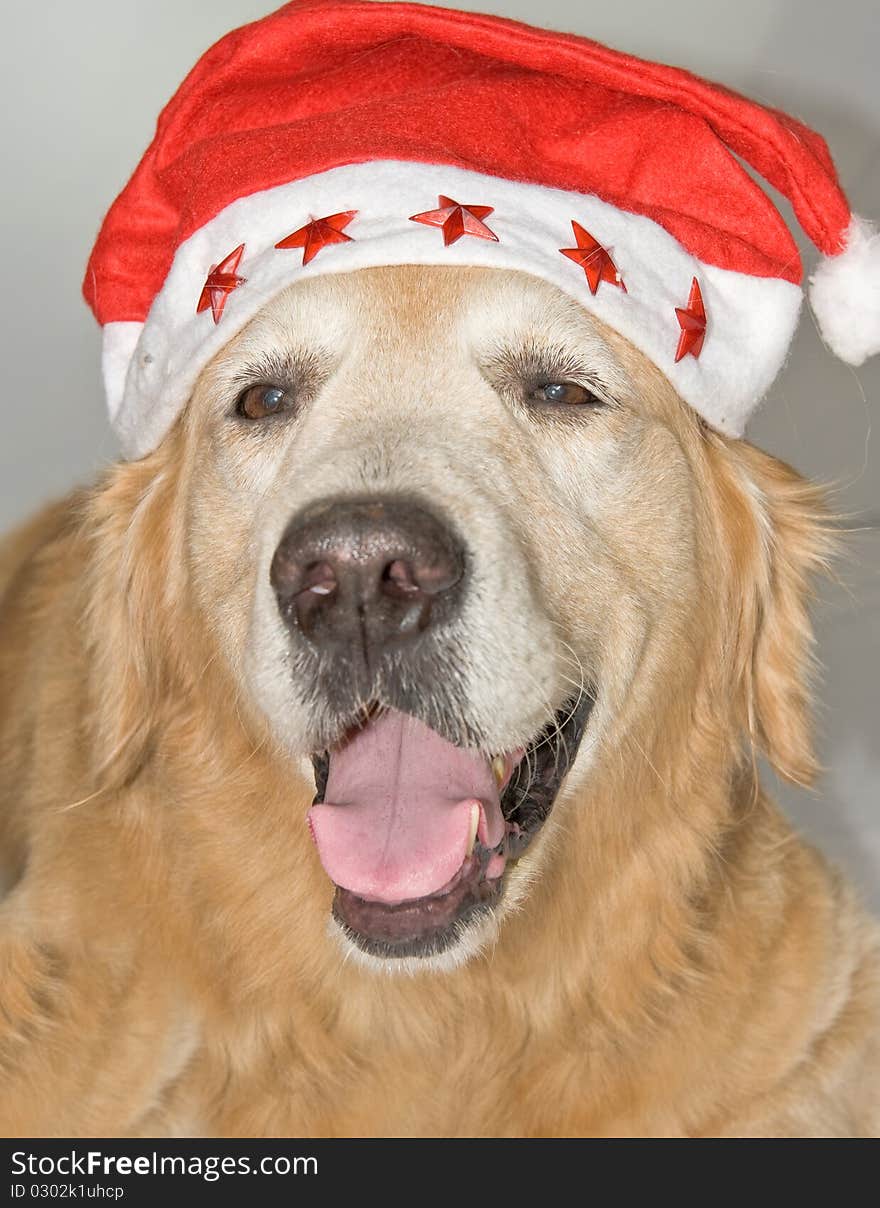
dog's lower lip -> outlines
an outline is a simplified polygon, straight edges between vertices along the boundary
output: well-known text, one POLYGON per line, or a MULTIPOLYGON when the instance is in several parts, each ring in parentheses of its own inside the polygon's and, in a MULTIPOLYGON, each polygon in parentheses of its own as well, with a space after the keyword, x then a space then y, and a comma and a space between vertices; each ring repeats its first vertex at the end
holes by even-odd
POLYGON ((501 898, 502 878, 487 879, 484 875, 485 859, 476 853, 470 857, 452 883, 445 891, 414 900, 391 904, 366 899, 337 886, 333 908, 334 916, 348 937, 363 951, 375 956, 398 958, 408 956, 438 955, 454 942, 462 927, 478 913, 486 911, 501 898))

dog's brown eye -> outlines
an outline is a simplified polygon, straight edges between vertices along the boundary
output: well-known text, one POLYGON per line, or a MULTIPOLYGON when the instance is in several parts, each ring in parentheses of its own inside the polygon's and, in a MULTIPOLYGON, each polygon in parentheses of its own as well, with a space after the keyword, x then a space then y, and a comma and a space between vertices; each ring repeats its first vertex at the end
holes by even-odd
POLYGON ((292 404, 292 399, 289 392, 280 387, 271 385, 255 385, 243 392, 238 399, 236 410, 239 415, 252 420, 259 420, 288 410, 292 404))
POLYGON ((582 405, 591 403, 595 404, 600 401, 591 391, 579 384, 572 382, 550 382, 533 389, 530 395, 531 400, 540 403, 559 405, 582 405))

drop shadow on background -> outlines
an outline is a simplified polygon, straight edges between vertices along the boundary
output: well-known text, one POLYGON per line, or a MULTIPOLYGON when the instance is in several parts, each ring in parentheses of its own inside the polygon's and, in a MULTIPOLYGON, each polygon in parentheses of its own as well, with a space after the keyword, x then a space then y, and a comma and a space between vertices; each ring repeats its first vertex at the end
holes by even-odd
POLYGON ((880 744, 878 740, 880 692, 876 653, 880 646, 880 530, 865 529, 848 535, 835 567, 836 580, 824 582, 816 615, 818 677, 816 688, 816 716, 817 746, 823 771, 812 791, 801 789, 782 780, 762 762, 762 772, 766 788, 780 804, 797 830, 849 876, 873 910, 880 913, 880 744))
POLYGON ((849 814, 847 805, 841 797, 830 791, 824 777, 814 790, 797 789, 783 782, 762 760, 760 764, 762 782, 767 791, 780 806, 796 831, 806 841, 821 851, 827 860, 844 874, 847 880, 856 888, 862 901, 875 914, 880 915, 880 862, 877 851, 866 848, 863 829, 849 814))

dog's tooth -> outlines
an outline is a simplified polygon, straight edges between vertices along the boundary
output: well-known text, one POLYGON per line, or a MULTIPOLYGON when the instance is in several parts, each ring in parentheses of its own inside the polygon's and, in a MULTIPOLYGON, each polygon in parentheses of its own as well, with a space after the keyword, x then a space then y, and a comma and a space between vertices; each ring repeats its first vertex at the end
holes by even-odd
POLYGON ((499 787, 501 786, 505 778, 507 771, 507 761, 502 755, 496 755, 492 760, 491 765, 494 776, 499 787))
POLYGON ((474 803, 471 808, 470 827, 469 837, 466 849, 468 856, 472 852, 476 841, 480 818, 480 807, 478 803, 474 803))

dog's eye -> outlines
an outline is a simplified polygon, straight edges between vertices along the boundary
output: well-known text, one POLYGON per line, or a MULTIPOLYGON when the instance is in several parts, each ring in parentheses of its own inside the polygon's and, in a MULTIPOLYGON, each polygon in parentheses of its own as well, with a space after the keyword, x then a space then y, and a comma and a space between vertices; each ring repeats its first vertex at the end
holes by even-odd
POLYGON ((251 420, 263 419, 290 409, 293 401, 289 392, 281 387, 263 384, 250 387, 241 394, 237 401, 236 410, 239 415, 251 420))
POLYGON ((530 400, 539 403, 555 405, 575 406, 589 404, 597 404, 601 401, 587 388, 577 383, 568 381, 545 383, 533 389, 529 396, 530 400))

